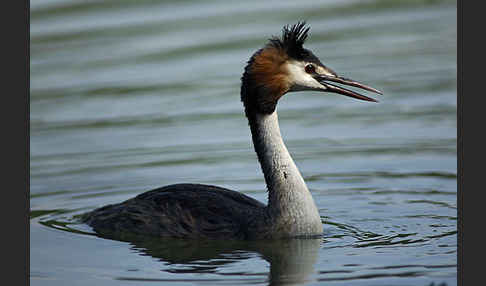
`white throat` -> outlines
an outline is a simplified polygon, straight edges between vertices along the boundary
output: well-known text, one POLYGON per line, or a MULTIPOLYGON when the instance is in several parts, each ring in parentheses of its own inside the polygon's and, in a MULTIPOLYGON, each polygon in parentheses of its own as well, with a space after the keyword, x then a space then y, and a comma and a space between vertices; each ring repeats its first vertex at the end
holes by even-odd
POLYGON ((306 235, 309 234, 318 234, 322 233, 322 223, 316 206, 311 194, 306 185, 303 178, 288 151, 282 139, 278 122, 277 111, 270 114, 255 114, 255 123, 256 130, 251 131, 257 134, 252 135, 258 137, 253 141, 259 144, 254 146, 257 151, 269 192, 268 203, 268 211, 279 223, 283 223, 290 233, 306 235))

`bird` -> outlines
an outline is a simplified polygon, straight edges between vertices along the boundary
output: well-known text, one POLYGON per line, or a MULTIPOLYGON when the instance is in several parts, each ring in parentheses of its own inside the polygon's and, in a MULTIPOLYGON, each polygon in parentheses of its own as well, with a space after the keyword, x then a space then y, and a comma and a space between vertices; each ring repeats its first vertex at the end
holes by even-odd
POLYGON ((165 186, 142 193, 121 203, 107 205, 96 209, 83 215, 82 220, 98 234, 112 237, 132 234, 145 236, 194 239, 232 239, 243 240, 278 239, 300 237, 320 237, 323 233, 323 222, 311 193, 284 143, 280 130, 276 108, 279 101, 284 95, 291 92, 308 91, 335 93, 366 101, 377 102, 377 100, 335 84, 351 86, 379 94, 383 92, 356 81, 341 77, 329 67, 325 66, 313 52, 303 46, 309 34, 310 27, 304 20, 291 25, 284 25, 280 37, 273 36, 259 49, 248 60, 241 79, 240 95, 251 132, 253 145, 264 176, 268 194, 268 202, 265 204, 240 192, 212 185, 182 183, 165 186))

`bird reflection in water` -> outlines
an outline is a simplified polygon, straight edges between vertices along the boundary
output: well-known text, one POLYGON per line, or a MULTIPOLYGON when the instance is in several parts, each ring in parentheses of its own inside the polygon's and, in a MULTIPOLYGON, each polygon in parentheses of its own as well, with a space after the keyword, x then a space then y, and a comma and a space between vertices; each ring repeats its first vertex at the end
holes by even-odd
MULTIPOLYGON (((313 281, 314 268, 318 258, 319 249, 323 241, 322 238, 297 238, 289 239, 248 241, 236 240, 197 240, 187 239, 157 238, 135 235, 122 237, 104 237, 129 242, 138 253, 152 257, 168 264, 163 271, 180 274, 196 274, 200 273, 222 275, 222 279, 214 278, 214 282, 230 281, 274 285, 297 285, 313 281), (229 272, 225 271, 231 264, 242 262, 249 259, 255 259, 255 256, 263 258, 269 265, 269 271, 249 272, 229 272)), ((124 276, 116 278, 120 280, 172 282, 192 281, 196 283, 200 280, 188 278, 172 279, 165 277, 160 279, 141 276, 124 276)), ((202 282, 212 282, 206 276, 202 282)))

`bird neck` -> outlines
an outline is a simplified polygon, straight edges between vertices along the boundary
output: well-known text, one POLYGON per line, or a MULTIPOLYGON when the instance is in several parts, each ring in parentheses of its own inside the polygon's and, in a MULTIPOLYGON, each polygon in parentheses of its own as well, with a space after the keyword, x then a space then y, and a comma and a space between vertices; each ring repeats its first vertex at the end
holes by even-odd
POLYGON ((247 112, 254 145, 264 175, 268 190, 268 204, 267 208, 268 214, 275 221, 279 221, 290 224, 286 227, 291 232, 295 234, 314 234, 322 232, 322 225, 318 211, 312 196, 307 187, 302 176, 290 155, 283 141, 280 131, 277 112, 275 111, 269 114, 247 112))

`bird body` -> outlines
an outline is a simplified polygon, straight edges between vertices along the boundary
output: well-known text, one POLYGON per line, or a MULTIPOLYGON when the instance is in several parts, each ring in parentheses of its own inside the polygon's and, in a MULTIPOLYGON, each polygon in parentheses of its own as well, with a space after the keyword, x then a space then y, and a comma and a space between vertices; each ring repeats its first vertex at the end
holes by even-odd
POLYGON ((322 234, 323 228, 320 215, 311 193, 285 145, 280 132, 276 108, 278 100, 287 93, 306 90, 337 93, 363 100, 372 101, 376 100, 330 83, 329 81, 357 87, 373 92, 382 93, 377 90, 352 80, 339 77, 334 71, 323 65, 311 51, 303 48, 309 29, 303 22, 290 26, 285 26, 281 38, 273 38, 261 49, 254 53, 248 62, 241 80, 241 99, 244 105, 250 128, 254 147, 265 178, 268 194, 268 204, 266 205, 241 193, 216 186, 196 184, 179 184, 167 186, 143 193, 122 203, 105 206, 83 215, 83 221, 90 225, 97 233, 108 235, 138 234, 165 237, 192 238, 271 239, 288 237, 317 236, 322 234))

